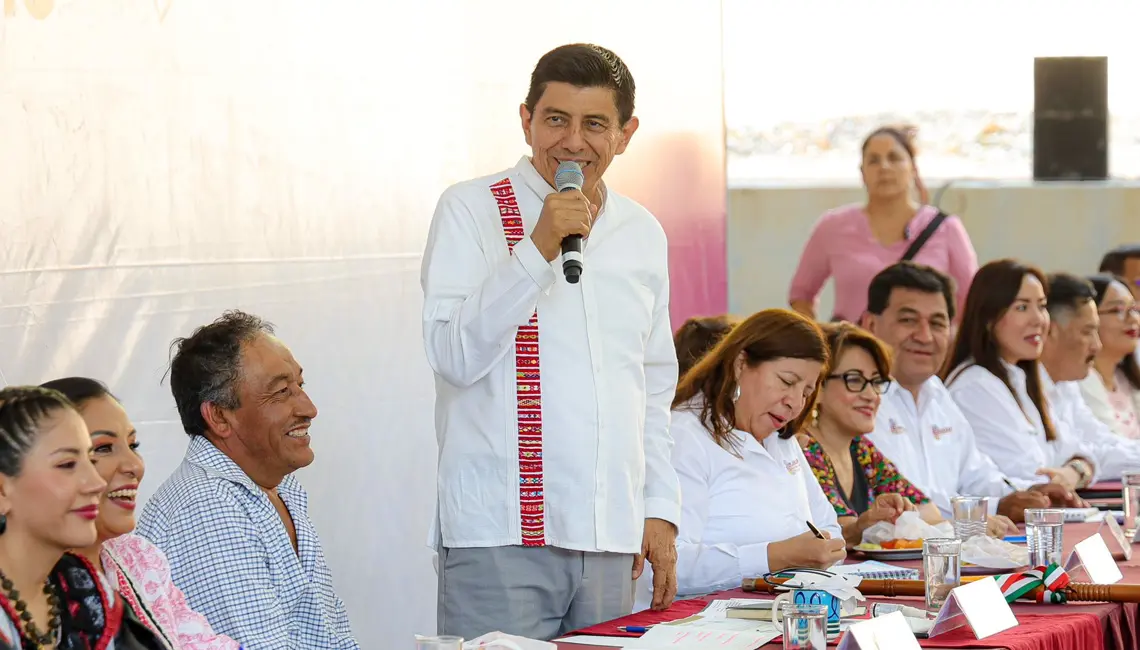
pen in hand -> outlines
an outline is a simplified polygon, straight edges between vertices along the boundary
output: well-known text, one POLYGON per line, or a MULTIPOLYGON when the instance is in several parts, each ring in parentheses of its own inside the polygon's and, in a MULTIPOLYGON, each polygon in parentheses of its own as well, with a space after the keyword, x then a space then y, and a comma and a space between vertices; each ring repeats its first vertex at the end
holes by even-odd
POLYGON ((825 539, 825 538, 821 531, 816 527, 815 527, 811 521, 806 521, 805 523, 816 538, 821 540, 825 539))

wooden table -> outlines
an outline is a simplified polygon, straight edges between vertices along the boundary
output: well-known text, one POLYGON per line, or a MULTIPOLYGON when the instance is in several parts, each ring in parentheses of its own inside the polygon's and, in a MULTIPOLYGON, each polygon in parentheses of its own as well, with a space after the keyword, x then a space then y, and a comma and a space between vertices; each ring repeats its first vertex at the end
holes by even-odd
MULTIPOLYGON (((1013 607, 1015 614, 1047 614, 1050 608, 1064 608, 1065 613, 1090 613, 1099 616, 1105 629, 1105 648, 1109 650, 1140 650, 1140 639, 1137 627, 1137 604, 1095 603, 1072 603, 1064 605, 1039 605, 1032 603, 1016 603, 1013 607)), ((1066 558, 1075 544, 1098 531, 1098 524, 1066 524, 1064 530, 1064 541, 1066 558)), ((1136 553, 1131 561, 1117 560, 1126 583, 1140 583, 1140 548, 1136 548, 1136 553)), ((601 646, 589 646, 559 641, 558 650, 603 650, 608 647, 612 650, 617 647, 601 646)), ((916 599, 893 599, 871 598, 871 602, 892 602, 907 601, 909 605, 915 603, 916 599)), ((891 563, 901 566, 921 569, 921 560, 891 563)), ((1111 549, 1116 549, 1106 527, 1101 533, 1111 549)), ((1073 578, 1077 583, 1088 579, 1079 568, 1073 578)), ((725 592, 723 597, 749 597, 749 594, 725 592)), ((779 647, 779 643, 773 643, 764 647, 779 647)), ((860 561, 859 556, 853 556, 850 561, 860 561)), ((772 596, 757 594, 758 598, 772 596)), ((916 601, 921 608, 921 598, 916 601)), ((713 598, 722 596, 713 594, 713 598)))

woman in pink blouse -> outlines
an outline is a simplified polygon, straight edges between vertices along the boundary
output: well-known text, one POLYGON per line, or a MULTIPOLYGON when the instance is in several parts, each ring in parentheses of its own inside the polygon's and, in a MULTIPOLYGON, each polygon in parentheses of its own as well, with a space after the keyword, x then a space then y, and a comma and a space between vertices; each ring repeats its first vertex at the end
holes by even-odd
MULTIPOLYGON (((940 212, 936 208, 916 202, 912 190, 917 189, 922 200, 926 198, 915 167, 915 150, 908 134, 898 129, 886 127, 874 131, 863 143, 861 171, 868 198, 866 205, 848 205, 828 211, 817 222, 802 253, 789 293, 790 307, 803 314, 816 319, 816 301, 823 286, 830 277, 835 281, 835 319, 859 322, 865 309, 870 281, 883 268, 899 261, 940 212)), ((976 254, 964 226, 956 216, 947 216, 912 259, 945 272, 956 280, 960 308, 978 265, 976 254)))
POLYGON ((159 549, 143 538, 132 533, 135 527, 134 513, 137 491, 146 467, 137 450, 136 433, 123 407, 99 381, 81 377, 72 377, 48 382, 42 386, 62 392, 78 409, 90 432, 96 470, 108 484, 96 522, 98 540, 94 546, 77 551, 105 574, 140 620, 161 638, 168 650, 241 650, 240 644, 230 638, 214 634, 208 621, 190 607, 181 591, 172 583, 168 561, 159 549))

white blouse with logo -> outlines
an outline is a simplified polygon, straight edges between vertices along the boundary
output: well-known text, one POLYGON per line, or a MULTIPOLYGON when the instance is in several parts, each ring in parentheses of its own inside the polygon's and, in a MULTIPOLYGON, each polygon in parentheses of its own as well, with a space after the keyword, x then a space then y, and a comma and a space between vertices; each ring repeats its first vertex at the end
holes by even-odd
MULTIPOLYGON (((736 452, 718 446, 699 417, 700 405, 692 402, 673 411, 672 429, 675 445, 671 456, 681 484, 682 510, 678 539, 678 595, 689 595, 739 587, 743 577, 758 577, 768 572, 768 545, 808 532, 807 520, 836 539, 842 535, 834 510, 814 476, 797 441, 770 434, 762 443, 743 431, 732 430, 736 452)), ((652 578, 644 576, 638 587, 638 604, 645 604, 652 578)))

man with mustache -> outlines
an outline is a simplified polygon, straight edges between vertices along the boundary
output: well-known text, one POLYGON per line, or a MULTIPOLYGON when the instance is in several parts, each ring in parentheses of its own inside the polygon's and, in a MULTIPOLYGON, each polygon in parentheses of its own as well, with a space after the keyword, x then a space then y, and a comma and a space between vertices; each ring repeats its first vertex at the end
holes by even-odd
POLYGON ((318 411, 305 391, 302 368, 285 345, 275 337, 272 325, 253 315, 234 310, 173 343, 174 356, 170 366, 170 385, 183 426, 191 440, 182 464, 145 505, 136 532, 157 545, 168 558, 174 583, 184 592, 193 609, 205 615, 214 629, 256 650, 358 650, 343 602, 337 597, 316 530, 307 515, 307 492, 291 474, 314 461, 308 430, 318 411))
POLYGON ((610 188, 602 178, 612 161, 626 150, 640 123, 634 114, 635 84, 630 70, 614 52, 596 45, 571 43, 542 55, 532 72, 528 95, 519 109, 521 131, 531 151, 508 170, 452 185, 440 198, 424 251, 421 276, 425 353, 436 377, 436 434, 439 447, 436 518, 431 540, 439 552, 438 632, 472 639, 494 630, 542 640, 628 614, 633 606, 633 583, 651 564, 654 610, 667 609, 677 592, 675 539, 681 514, 679 481, 671 460, 670 408, 679 372, 669 319, 668 244, 663 229, 651 212, 610 188), (576 281, 564 277, 561 242, 573 234, 583 237, 584 270, 576 281), (565 163, 578 163, 582 174, 581 188, 556 191, 558 171, 565 163))
POLYGON ((1101 346, 1098 332, 1099 324, 1095 289, 1088 280, 1064 273, 1058 273, 1049 276, 1048 301, 1050 323, 1041 358, 1042 384, 1055 426, 1080 437, 1094 457, 1097 480, 1117 480, 1123 471, 1140 469, 1140 441, 1123 438, 1114 434, 1088 407, 1080 391, 1079 382, 1087 376, 1101 346))
MULTIPOLYGON (((978 451, 974 434, 964 414, 959 410, 937 374, 947 355, 955 304, 953 280, 929 266, 902 261, 883 270, 871 282, 863 325, 893 349, 893 383, 882 398, 871 440, 915 486, 928 495, 948 518, 952 516, 950 499, 957 495, 988 496, 991 515, 1003 516, 1014 522, 1024 521, 1024 509, 1080 503, 1076 496, 1061 486, 1052 484, 1018 485, 1003 475, 991 459, 978 451)), ((1016 529, 1007 521, 1007 529, 1016 529)))

